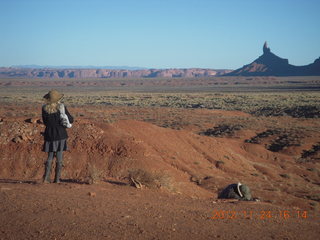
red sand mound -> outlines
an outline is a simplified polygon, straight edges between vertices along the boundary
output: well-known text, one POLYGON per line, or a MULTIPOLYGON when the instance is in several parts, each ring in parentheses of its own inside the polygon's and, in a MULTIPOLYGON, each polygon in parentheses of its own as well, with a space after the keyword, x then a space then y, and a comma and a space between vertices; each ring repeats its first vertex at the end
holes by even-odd
MULTIPOLYGON (((128 170, 141 169, 153 174, 167 176, 165 183, 160 184, 161 187, 175 193, 179 193, 196 198, 207 198, 216 197, 218 190, 230 183, 239 181, 248 184, 252 190, 254 196, 273 203, 307 210, 313 208, 312 201, 317 201, 319 172, 306 170, 307 165, 299 165, 287 154, 280 152, 272 152, 260 145, 245 143, 244 140, 253 137, 255 133, 246 129, 236 138, 218 138, 199 135, 186 130, 175 130, 159 127, 148 123, 130 120, 120 121, 111 124, 80 119, 75 123, 73 128, 69 130, 70 136, 68 143, 71 151, 65 153, 62 179, 68 180, 87 181, 91 178, 104 179, 112 179, 128 183, 128 170)), ((0 160, 1 167, 0 172, 1 179, 42 179, 46 154, 41 152, 42 140, 40 133, 44 130, 44 126, 35 120, 27 121, 21 118, 6 118, 1 125, 0 148, 1 153, 0 160)))

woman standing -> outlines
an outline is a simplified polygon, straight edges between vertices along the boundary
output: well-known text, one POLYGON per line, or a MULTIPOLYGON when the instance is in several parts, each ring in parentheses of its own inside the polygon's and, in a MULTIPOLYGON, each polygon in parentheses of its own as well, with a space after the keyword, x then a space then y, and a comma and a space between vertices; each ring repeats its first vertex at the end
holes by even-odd
POLYGON ((49 183, 52 163, 54 156, 56 156, 56 167, 54 183, 59 183, 61 174, 63 155, 63 151, 68 150, 67 145, 67 139, 68 137, 66 129, 62 124, 61 116, 60 115, 64 108, 70 123, 73 123, 73 118, 68 111, 66 107, 60 102, 63 96, 64 95, 55 90, 52 90, 44 96, 46 103, 42 108, 42 116, 43 122, 46 126, 44 136, 44 140, 43 151, 48 152, 48 156, 45 167, 45 173, 43 179, 43 183, 49 183))

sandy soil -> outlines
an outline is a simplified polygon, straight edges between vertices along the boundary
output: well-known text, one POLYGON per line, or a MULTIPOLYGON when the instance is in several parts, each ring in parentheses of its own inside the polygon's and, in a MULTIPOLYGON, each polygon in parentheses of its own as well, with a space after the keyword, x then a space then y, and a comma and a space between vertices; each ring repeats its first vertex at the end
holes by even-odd
POLYGON ((266 203, 258 202, 220 202, 213 198, 201 200, 156 190, 142 190, 127 186, 118 185, 118 182, 108 182, 92 185, 88 185, 76 183, 48 184, 34 184, 30 182, 16 182, 8 180, 1 180, 0 187, 1 214, 0 239, 317 239, 320 233, 319 226, 319 216, 314 212, 307 212, 306 219, 302 210, 288 207, 281 207, 266 203), (289 213, 288 217, 284 218, 284 213, 289 213))
POLYGON ((59 184, 41 184, 46 154, 41 152, 43 126, 39 117, 39 106, 9 104, 1 108, 0 131, 0 212, 0 239, 205 239, 316 239, 319 234, 319 204, 320 172, 319 151, 316 147, 320 139, 319 122, 313 119, 298 119, 290 117, 255 117, 244 112, 200 109, 140 108, 118 107, 69 107, 70 112, 76 116, 76 122, 69 132, 70 137, 68 141, 70 149, 64 156, 63 182, 59 184), (251 188, 254 197, 259 198, 260 202, 217 201, 217 194, 224 186, 239 181, 246 184, 251 188), (128 170, 143 169, 151 174, 165 176, 156 187, 139 189, 129 185, 128 170), (216 135, 207 136, 203 133, 222 124, 242 126, 226 132, 220 129, 216 135), (270 146, 278 150, 271 152, 270 146))

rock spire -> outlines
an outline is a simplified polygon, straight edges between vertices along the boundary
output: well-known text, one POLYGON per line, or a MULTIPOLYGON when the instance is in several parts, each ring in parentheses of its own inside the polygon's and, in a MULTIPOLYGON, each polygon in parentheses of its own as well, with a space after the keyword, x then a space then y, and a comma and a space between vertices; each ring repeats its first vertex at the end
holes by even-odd
POLYGON ((271 51, 267 44, 266 40, 263 46, 263 53, 265 54, 270 52, 271 51))

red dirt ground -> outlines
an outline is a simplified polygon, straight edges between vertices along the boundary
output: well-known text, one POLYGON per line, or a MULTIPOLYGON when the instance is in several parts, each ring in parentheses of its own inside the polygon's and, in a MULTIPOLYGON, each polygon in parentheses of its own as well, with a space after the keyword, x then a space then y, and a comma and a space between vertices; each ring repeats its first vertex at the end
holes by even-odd
POLYGON ((286 207, 281 207, 266 203, 258 202, 218 202, 214 199, 193 199, 182 195, 169 193, 157 190, 140 190, 132 187, 106 183, 90 185, 72 183, 52 184, 47 185, 39 184, 16 183, 8 181, 0 184, 1 215, 0 216, 0 239, 138 239, 316 239, 319 235, 319 215, 316 216, 314 212, 308 212, 307 218, 303 218, 303 211, 298 213, 297 209, 286 207), (283 216, 285 210, 291 216, 287 218, 280 217, 280 212, 283 216), (226 211, 225 216, 216 214, 217 211, 226 211), (266 213, 270 210, 270 218, 266 213))
POLYGON ((39 121, 38 108, 22 106, 2 107, 0 127, 0 186, 1 210, 0 239, 202 239, 315 239, 319 234, 319 190, 320 186, 319 153, 298 163, 303 150, 310 150, 320 139, 319 132, 312 129, 319 129, 319 122, 311 119, 294 119, 290 117, 264 118, 257 118, 245 113, 210 110, 176 110, 174 117, 165 114, 168 109, 136 109, 136 115, 120 121, 105 121, 101 111, 110 115, 120 111, 127 112, 128 108, 107 108, 102 110, 93 106, 89 109, 69 108, 70 112, 76 114, 76 122, 69 132, 68 144, 71 150, 64 155, 63 184, 39 184, 43 173, 46 154, 41 152, 43 124, 39 121), (245 141, 270 128, 271 122, 278 128, 292 126, 290 134, 299 133, 299 143, 295 146, 288 146, 277 152, 270 151, 265 147, 280 136, 276 135, 263 138, 259 144, 249 143, 245 141), (168 176, 167 181, 158 189, 137 189, 128 185, 128 173, 129 169, 143 169, 148 172, 168 176), (247 184, 260 202, 217 201, 217 192, 227 185, 238 181, 247 184), (199 135, 199 131, 224 123, 233 124, 243 122, 244 127, 230 136, 214 137, 199 135), (145 122, 141 113, 149 116, 150 111, 159 111, 153 114, 162 116, 160 120, 154 124, 145 122), (215 210, 228 211, 221 219, 212 219, 215 210), (178 125, 180 130, 160 127, 163 123, 178 125), (36 117, 29 119, 24 113, 25 108, 36 117), (98 184, 87 185, 94 177, 98 184), (283 214, 287 209, 289 216, 285 219, 283 214), (180 126, 178 119, 183 119, 180 126), (263 215, 269 211, 271 215, 263 215), (251 210, 253 215, 248 217, 251 210))

